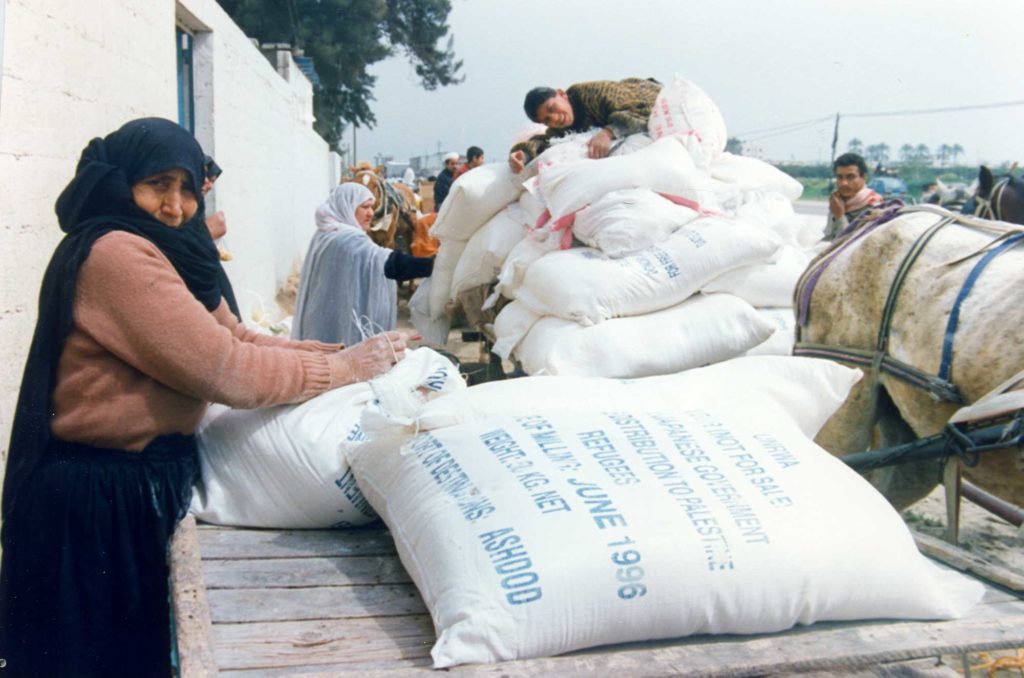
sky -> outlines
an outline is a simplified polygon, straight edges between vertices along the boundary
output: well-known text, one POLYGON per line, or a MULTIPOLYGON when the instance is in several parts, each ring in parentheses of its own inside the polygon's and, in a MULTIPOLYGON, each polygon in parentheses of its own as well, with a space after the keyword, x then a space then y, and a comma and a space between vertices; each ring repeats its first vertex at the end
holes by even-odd
MULTIPOLYGON (((866 145, 888 143, 894 160, 901 145, 962 145, 961 164, 1024 162, 1024 105, 953 112, 858 118, 863 114, 949 108, 1024 101, 1024 75, 1019 33, 1024 26, 1024 0, 869 0, 837 2, 820 0, 453 0, 448 22, 457 58, 463 60, 463 83, 424 92, 407 60, 399 55, 374 65, 376 128, 355 130, 357 159, 375 160, 381 154, 402 162, 412 156, 482 147, 489 162, 504 159, 516 133, 529 123, 521 106, 526 91, 535 86, 563 87, 590 80, 653 77, 666 84, 677 74, 701 86, 722 112, 730 136, 743 138, 746 154, 773 161, 829 162, 836 112, 840 115, 838 153, 855 137, 866 145), (803 128, 781 134, 771 129, 816 120, 803 128)), ((347 129, 343 143, 352 147, 352 128, 347 129)))

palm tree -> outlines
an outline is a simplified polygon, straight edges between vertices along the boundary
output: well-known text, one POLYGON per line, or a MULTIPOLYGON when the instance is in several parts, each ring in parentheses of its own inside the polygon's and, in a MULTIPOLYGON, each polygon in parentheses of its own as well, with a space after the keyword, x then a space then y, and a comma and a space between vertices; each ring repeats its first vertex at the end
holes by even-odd
POLYGON ((922 164, 929 165, 932 163, 932 158, 930 150, 927 145, 921 143, 916 146, 914 150, 914 160, 922 164))
POLYGON ((867 157, 870 162, 877 164, 885 164, 889 158, 889 146, 884 143, 870 145, 866 149, 867 157))
POLYGON ((936 154, 935 154, 941 166, 945 166, 951 155, 952 146, 944 143, 937 147, 936 154))
POLYGON ((915 152, 915 147, 908 143, 905 143, 900 147, 899 152, 900 162, 907 164, 914 160, 915 152))
POLYGON ((959 156, 965 152, 963 147, 958 143, 951 146, 950 152, 952 156, 953 163, 955 164, 959 156))
POLYGON ((859 138, 854 138, 849 141, 848 146, 848 151, 853 153, 862 154, 863 143, 859 138))

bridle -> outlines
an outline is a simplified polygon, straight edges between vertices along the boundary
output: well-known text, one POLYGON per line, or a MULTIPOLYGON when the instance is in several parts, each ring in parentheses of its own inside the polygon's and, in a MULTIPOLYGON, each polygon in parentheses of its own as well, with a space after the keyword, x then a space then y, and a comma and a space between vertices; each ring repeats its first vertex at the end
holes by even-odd
POLYGON ((373 218, 369 231, 380 231, 387 230, 390 225, 389 216, 391 212, 391 208, 395 206, 395 201, 390 195, 389 191, 384 189, 384 183, 374 170, 365 169, 355 172, 353 180, 366 186, 374 195, 376 205, 373 218), (370 186, 370 178, 375 182, 376 190, 370 186))
POLYGON ((1002 213, 1000 206, 1003 193, 1010 181, 1010 177, 1005 177, 997 182, 990 193, 990 197, 982 197, 978 195, 973 196, 975 203, 975 207, 971 214, 980 218, 993 220, 1002 221, 1002 213))

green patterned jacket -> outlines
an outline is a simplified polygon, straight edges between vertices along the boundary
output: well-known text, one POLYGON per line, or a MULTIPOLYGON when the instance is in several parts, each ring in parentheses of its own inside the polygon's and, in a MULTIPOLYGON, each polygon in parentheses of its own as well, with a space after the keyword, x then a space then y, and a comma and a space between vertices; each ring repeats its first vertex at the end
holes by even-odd
POLYGON ((649 117, 662 86, 654 79, 629 78, 619 81, 595 81, 576 84, 565 90, 573 110, 573 124, 566 128, 558 129, 549 128, 545 134, 535 136, 513 146, 510 152, 523 150, 526 156, 525 162, 529 162, 550 146, 551 139, 562 137, 571 133, 584 132, 596 127, 608 128, 616 139, 640 132, 646 131, 649 117))

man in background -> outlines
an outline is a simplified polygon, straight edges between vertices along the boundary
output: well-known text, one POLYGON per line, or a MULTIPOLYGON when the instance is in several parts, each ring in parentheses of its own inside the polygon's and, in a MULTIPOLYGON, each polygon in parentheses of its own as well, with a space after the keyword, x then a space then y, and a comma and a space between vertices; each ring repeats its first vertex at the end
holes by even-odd
POLYGON ((453 177, 453 181, 458 178, 463 174, 476 167, 484 163, 484 152, 481 148, 474 146, 470 146, 466 152, 466 162, 459 166, 453 177))
POLYGON ((833 170, 836 186, 829 200, 829 216, 824 236, 826 240, 832 240, 841 233, 855 220, 871 209, 883 202, 883 197, 866 186, 868 170, 864 158, 856 153, 844 153, 833 162, 833 170))
POLYGON ((434 193, 435 211, 440 212, 442 204, 448 194, 452 184, 459 157, 458 153, 450 152, 444 156, 444 169, 440 172, 435 181, 434 188, 434 193))

